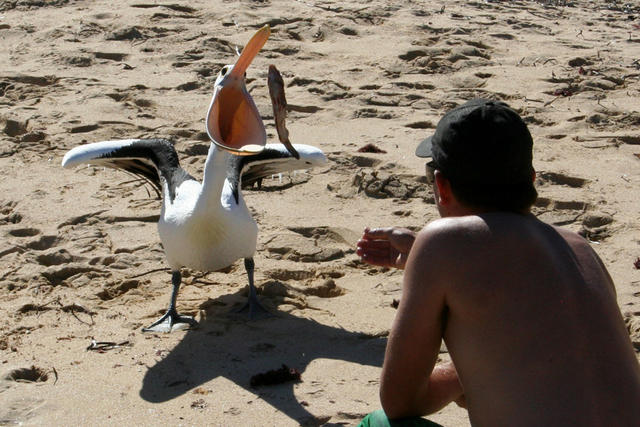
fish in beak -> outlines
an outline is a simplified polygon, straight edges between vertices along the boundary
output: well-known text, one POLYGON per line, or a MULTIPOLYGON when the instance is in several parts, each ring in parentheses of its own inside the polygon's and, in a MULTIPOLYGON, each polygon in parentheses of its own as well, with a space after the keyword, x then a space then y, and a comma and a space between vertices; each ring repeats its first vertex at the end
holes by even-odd
POLYGON ((255 33, 242 51, 235 64, 225 66, 220 72, 215 82, 213 95, 206 118, 206 128, 210 139, 218 146, 223 149, 238 155, 253 155, 262 151, 266 143, 266 131, 262 119, 256 106, 245 85, 245 73, 252 61, 266 42, 270 34, 270 27, 266 25, 255 33))
POLYGON ((273 109, 276 128, 280 141, 296 159, 300 158, 299 154, 292 144, 289 139, 289 133, 285 124, 287 103, 284 90, 284 82, 280 73, 274 65, 270 65, 268 73, 268 87, 273 109))

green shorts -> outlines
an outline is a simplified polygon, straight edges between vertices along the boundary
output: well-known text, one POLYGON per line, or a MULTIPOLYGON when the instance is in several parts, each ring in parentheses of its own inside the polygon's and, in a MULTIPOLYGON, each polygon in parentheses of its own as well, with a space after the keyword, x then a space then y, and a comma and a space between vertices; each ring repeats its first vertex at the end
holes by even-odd
POLYGON ((383 410, 381 409, 368 414, 357 427, 442 427, 441 425, 419 417, 411 417, 393 420, 389 420, 383 410))

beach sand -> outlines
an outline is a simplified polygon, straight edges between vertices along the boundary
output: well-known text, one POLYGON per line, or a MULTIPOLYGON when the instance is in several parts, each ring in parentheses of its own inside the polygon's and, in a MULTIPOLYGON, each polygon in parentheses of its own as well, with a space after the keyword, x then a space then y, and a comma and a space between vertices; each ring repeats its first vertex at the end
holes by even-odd
MULTIPOLYGON (((621 1, 351 1, 230 1, 154 2, 38 0, 0 0, 0 333, 0 425, 355 425, 367 413, 378 408, 379 375, 387 336, 394 314, 393 301, 400 298, 402 273, 363 265, 353 252, 363 227, 397 225, 419 228, 438 216, 431 193, 425 185, 423 160, 413 156, 416 143, 432 133, 439 118, 452 107, 476 96, 505 100, 524 117, 534 137, 534 161, 540 198, 533 211, 543 220, 584 233, 605 263, 617 285, 618 299, 636 349, 640 349, 640 205, 638 199, 640 180, 640 8, 621 1), (164 311, 170 295, 170 276, 155 227, 161 205, 152 191, 121 172, 97 168, 61 169, 60 162, 66 150, 83 143, 122 138, 163 137, 173 139, 185 170, 200 178, 208 144, 204 121, 217 71, 235 60, 236 51, 263 24, 271 25, 272 36, 247 72, 247 85, 265 121, 270 142, 277 141, 266 83, 268 65, 275 64, 284 77, 290 110, 287 122, 292 142, 318 146, 328 155, 328 166, 266 179, 261 190, 245 189, 244 196, 260 227, 255 263, 260 300, 276 316, 252 322, 228 313, 245 300, 247 280, 242 261, 226 272, 185 271, 177 308, 201 321, 199 330, 144 335, 141 331, 164 311), (301 373, 300 381, 252 388, 251 377, 284 365, 301 373), (369 145, 381 150, 377 153, 358 151, 369 145)), ((467 412, 452 404, 430 418, 447 426, 469 426, 467 412)))

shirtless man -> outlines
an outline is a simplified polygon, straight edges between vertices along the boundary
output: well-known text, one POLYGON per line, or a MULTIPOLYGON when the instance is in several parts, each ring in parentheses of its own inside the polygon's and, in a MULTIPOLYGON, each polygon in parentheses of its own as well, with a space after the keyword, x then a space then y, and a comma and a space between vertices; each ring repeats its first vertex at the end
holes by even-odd
MULTIPOLYGON (((521 117, 504 103, 475 99, 447 113, 437 126, 435 134, 418 145, 417 156, 433 158, 427 165, 427 174, 441 219, 432 222, 416 234, 401 228, 366 229, 357 246, 357 254, 368 264, 404 268, 402 299, 389 337, 381 377, 380 399, 387 418, 391 420, 434 413, 453 401, 468 409, 471 424, 483 426, 640 426, 640 368, 617 304, 615 287, 604 265, 586 241, 577 234, 541 222, 529 212, 537 196, 533 183, 536 175, 532 166, 532 138, 521 117), (454 363, 435 366, 442 338, 454 363)), ((362 425, 375 425, 375 417, 368 416, 362 425)))

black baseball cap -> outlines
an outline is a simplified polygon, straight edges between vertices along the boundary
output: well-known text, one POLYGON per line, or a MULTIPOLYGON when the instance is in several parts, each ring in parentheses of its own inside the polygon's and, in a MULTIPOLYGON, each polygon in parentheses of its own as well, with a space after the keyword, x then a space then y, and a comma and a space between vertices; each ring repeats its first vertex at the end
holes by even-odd
POLYGON ((450 181, 466 184, 477 184, 488 181, 510 183, 521 182, 525 180, 531 182, 532 172, 532 151, 533 141, 527 126, 519 115, 504 102, 485 99, 474 99, 463 104, 446 113, 438 124, 434 134, 421 142, 415 152, 418 157, 431 157, 434 167, 442 172, 450 181))

